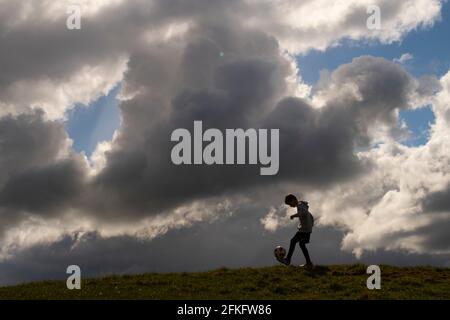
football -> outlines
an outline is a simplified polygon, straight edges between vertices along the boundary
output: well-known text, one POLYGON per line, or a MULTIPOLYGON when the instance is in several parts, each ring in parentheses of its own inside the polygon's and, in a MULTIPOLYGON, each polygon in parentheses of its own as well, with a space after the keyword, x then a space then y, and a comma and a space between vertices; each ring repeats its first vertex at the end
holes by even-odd
POLYGON ((282 247, 281 246, 277 246, 274 250, 274 254, 277 260, 280 260, 284 258, 286 254, 286 250, 282 247))

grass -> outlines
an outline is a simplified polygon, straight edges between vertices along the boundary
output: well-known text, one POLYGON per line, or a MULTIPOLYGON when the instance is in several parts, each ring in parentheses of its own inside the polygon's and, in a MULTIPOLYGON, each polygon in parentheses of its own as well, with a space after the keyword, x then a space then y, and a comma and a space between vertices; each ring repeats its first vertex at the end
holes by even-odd
POLYGON ((109 276, 104 278, 82 279, 82 290, 67 290, 65 281, 47 281, 0 288, 0 299, 450 299, 450 269, 429 267, 403 267, 381 266, 381 290, 368 290, 366 286, 367 275, 365 265, 354 265, 317 266, 311 271, 293 267, 277 266, 261 268, 222 269, 198 273, 176 273, 162 274, 152 273, 136 275, 109 276))

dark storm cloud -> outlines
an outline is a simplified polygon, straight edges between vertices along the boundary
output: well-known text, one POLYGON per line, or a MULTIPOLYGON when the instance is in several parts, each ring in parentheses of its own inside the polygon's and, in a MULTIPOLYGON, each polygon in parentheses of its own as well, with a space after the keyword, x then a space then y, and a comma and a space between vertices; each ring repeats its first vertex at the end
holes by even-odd
POLYGON ((337 181, 352 177, 363 169, 367 165, 360 162, 353 153, 355 142, 356 132, 353 120, 349 120, 347 113, 334 112, 330 109, 318 110, 309 105, 301 99, 295 98, 286 98, 279 103, 274 111, 267 118, 266 126, 280 129, 280 166, 279 179, 314 185, 329 185, 337 181))
POLYGON ((243 187, 253 184, 257 170, 246 166, 239 168, 227 166, 217 167, 208 167, 190 166, 178 167, 172 164, 170 157, 170 151, 173 145, 170 141, 171 132, 177 128, 191 128, 194 120, 203 120, 205 128, 212 127, 221 129, 240 127, 257 127, 259 119, 270 106, 270 102, 275 100, 285 91, 283 77, 288 73, 289 63, 279 55, 277 43, 271 38, 257 31, 242 32, 238 33, 232 28, 223 29, 222 25, 214 25, 202 33, 196 32, 191 42, 187 43, 183 53, 177 57, 170 53, 173 47, 163 45, 158 48, 149 48, 146 54, 140 53, 131 57, 125 83, 130 78, 132 82, 140 80, 138 88, 143 88, 136 97, 122 104, 123 123, 113 151, 107 154, 107 165, 94 182, 94 188, 114 194, 114 205, 141 215, 154 212, 169 205, 174 206, 181 202, 209 196, 215 196, 234 187, 243 187), (201 78, 197 83, 186 76, 181 84, 179 79, 173 79, 171 75, 192 73, 191 69, 201 70, 201 78), (212 38, 215 34, 227 38, 229 51, 225 51, 225 57, 221 58, 217 47, 221 40, 212 38), (169 81, 164 82, 165 88, 174 88, 172 92, 163 95, 167 90, 159 91, 160 81, 154 80, 159 78, 173 80, 173 86, 169 81), (209 56, 210 63, 203 64, 205 47, 214 51, 214 57, 209 56), (140 65, 157 66, 156 72, 147 72, 140 65), (245 39, 252 40, 258 44, 244 44, 245 39), (243 49, 239 52, 241 44, 243 49))
POLYGON ((438 191, 431 193, 424 199, 422 204, 424 209, 424 211, 431 212, 450 212, 450 185, 448 185, 444 190, 438 191))
POLYGON ((425 227, 419 228, 416 232, 417 235, 421 235, 423 237, 424 241, 423 245, 425 246, 426 250, 433 250, 438 252, 440 251, 448 253, 450 246, 450 232, 449 234, 450 226, 450 218, 447 214, 446 220, 437 219, 429 225, 425 227))
POLYGON ((12 117, 11 116, 0 118, 0 184, 11 174, 26 169, 50 164, 65 147, 67 142, 65 139, 67 136, 63 126, 55 122, 44 122, 42 112, 37 111, 31 114, 12 117))
POLYGON ((325 185, 351 178, 360 173, 370 171, 371 165, 358 159, 355 153, 355 147, 368 147, 371 141, 370 129, 383 124, 394 126, 397 120, 395 110, 409 107, 409 96, 415 91, 415 83, 412 77, 401 68, 383 59, 368 56, 354 59, 352 63, 341 66, 331 74, 329 78, 321 81, 319 90, 327 95, 329 99, 324 107, 316 109, 303 100, 296 98, 286 98, 279 103, 274 111, 266 117, 266 126, 280 129, 280 154, 282 154, 280 176, 300 182, 306 182, 325 185), (356 89, 356 97, 346 91, 336 95, 335 88, 347 87, 356 89))
POLYGON ((9 116, 0 119, 0 218, 2 222, 0 230, 0 234, 10 226, 20 222, 26 218, 26 214, 34 214, 47 217, 60 215, 71 206, 73 202, 77 200, 85 183, 86 168, 81 158, 70 151, 66 132, 60 122, 44 120, 42 112, 36 111, 30 114, 20 115, 15 117, 9 116), (63 156, 65 152, 69 154, 63 156))
POLYGON ((156 49, 150 48, 147 55, 141 53, 131 58, 125 81, 129 78, 142 81, 139 88, 147 88, 121 106, 124 121, 113 150, 107 154, 107 165, 95 180, 93 188, 105 194, 111 193, 113 200, 103 208, 108 208, 108 213, 128 211, 130 215, 143 216, 156 213, 193 200, 228 194, 236 194, 252 188, 284 181, 325 187, 371 169, 370 163, 357 159, 354 147, 368 147, 371 140, 370 129, 381 124, 396 126, 396 109, 409 107, 409 96, 416 91, 416 81, 400 67, 381 58, 361 57, 333 72, 328 80, 321 83, 321 90, 329 99, 323 108, 316 109, 303 99, 283 96, 286 88, 281 85, 291 71, 287 62, 279 53, 276 42, 270 37, 256 31, 234 33, 232 27, 218 33, 213 23, 211 34, 206 26, 201 30, 209 34, 203 40, 199 31, 176 62, 174 54, 162 55, 163 46, 156 49), (280 173, 275 177, 260 177, 257 168, 248 166, 176 166, 171 163, 170 150, 174 144, 169 141, 170 133, 177 128, 187 128, 192 131, 193 120, 202 120, 205 128, 276 128, 280 129, 280 173), (202 67, 200 82, 178 81, 170 95, 162 96, 160 91, 152 89, 160 86, 155 77, 170 79, 175 67, 181 70, 194 69, 202 67), (232 57, 221 57, 218 53, 202 64, 208 46, 213 52, 214 44, 221 42, 212 35, 225 34, 232 57), (135 65, 159 65, 155 75, 143 68, 134 69, 135 65), (357 92, 352 96, 345 91, 335 94, 336 86, 354 88, 357 92), (243 38, 262 44, 247 46, 242 50, 239 45, 243 38))
POLYGON ((424 241, 424 245, 428 250, 447 251, 450 247, 450 232, 449 234, 450 226, 450 185, 449 185, 443 190, 434 192, 429 194, 423 199, 422 204, 423 210, 427 215, 436 217, 436 219, 426 226, 418 229, 417 234, 423 235, 424 241))
POLYGON ((64 160, 42 168, 37 167, 11 176, 0 190, 0 206, 8 210, 24 211, 48 215, 58 209, 67 209, 73 199, 76 199, 80 193, 84 183, 83 178, 84 172, 80 164, 72 160, 64 160))

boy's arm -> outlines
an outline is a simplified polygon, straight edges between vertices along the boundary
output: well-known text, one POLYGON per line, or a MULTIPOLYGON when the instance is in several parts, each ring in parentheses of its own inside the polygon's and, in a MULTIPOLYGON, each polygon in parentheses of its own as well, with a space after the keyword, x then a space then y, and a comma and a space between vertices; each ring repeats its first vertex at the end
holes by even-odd
POLYGON ((298 213, 296 214, 294 214, 290 216, 290 218, 291 220, 297 217, 299 217, 300 214, 298 213))

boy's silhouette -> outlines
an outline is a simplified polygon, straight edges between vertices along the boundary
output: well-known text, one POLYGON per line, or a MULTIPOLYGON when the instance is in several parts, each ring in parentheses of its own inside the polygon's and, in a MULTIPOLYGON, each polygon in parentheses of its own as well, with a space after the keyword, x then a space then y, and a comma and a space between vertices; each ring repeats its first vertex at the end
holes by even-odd
POLYGON ((301 201, 299 202, 297 198, 292 194, 290 194, 285 197, 285 203, 291 207, 297 207, 297 214, 291 215, 290 218, 293 219, 298 217, 300 221, 297 232, 291 240, 289 249, 288 253, 286 257, 279 262, 281 262, 287 265, 290 265, 292 256, 295 248, 296 243, 298 242, 301 249, 306 260, 306 264, 301 266, 305 266, 309 268, 313 268, 313 264, 310 258, 306 245, 310 241, 310 237, 314 223, 314 219, 308 209, 309 207, 307 202, 301 201))

